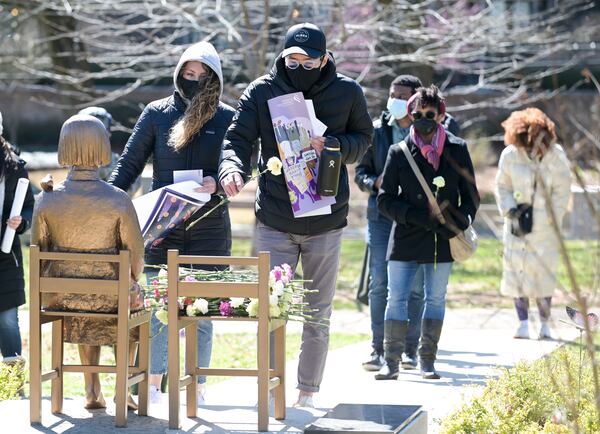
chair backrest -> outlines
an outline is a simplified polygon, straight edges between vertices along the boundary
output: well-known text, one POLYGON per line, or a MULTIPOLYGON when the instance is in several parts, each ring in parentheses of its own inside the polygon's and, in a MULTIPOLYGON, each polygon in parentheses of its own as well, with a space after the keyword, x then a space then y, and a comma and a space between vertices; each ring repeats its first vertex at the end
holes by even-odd
POLYGON ((169 309, 169 322, 175 324, 178 316, 177 301, 178 297, 214 297, 225 298, 238 297, 259 299, 258 317, 269 319, 269 288, 270 256, 269 252, 260 252, 257 257, 209 256, 199 256, 179 255, 178 250, 168 250, 168 305, 175 307, 169 309), (258 273, 258 282, 230 282, 208 281, 181 281, 179 275, 179 268, 181 264, 200 265, 220 265, 257 267, 258 273))
POLYGON ((40 296, 45 293, 74 294, 113 295, 118 297, 118 309, 119 313, 129 314, 130 260, 129 251, 123 250, 114 255, 106 254, 50 252, 41 252, 38 245, 30 245, 30 281, 31 309, 40 309, 40 296), (91 278, 71 278, 42 276, 42 261, 96 262, 113 263, 118 263, 119 278, 114 280, 107 280, 91 278), (120 294, 125 296, 119 297, 120 294))

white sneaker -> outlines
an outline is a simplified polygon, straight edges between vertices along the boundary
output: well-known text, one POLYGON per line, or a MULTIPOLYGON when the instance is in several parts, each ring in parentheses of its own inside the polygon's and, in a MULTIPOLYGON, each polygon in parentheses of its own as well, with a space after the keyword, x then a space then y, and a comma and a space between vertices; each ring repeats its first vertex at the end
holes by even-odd
POLYGON ((204 385, 200 385, 199 383, 198 387, 197 398, 197 405, 199 406, 203 406, 206 404, 205 397, 206 393, 206 389, 204 385))
POLYGON ((292 406, 296 407, 315 408, 312 395, 299 395, 297 402, 292 406))
POLYGON ((157 389, 155 385, 150 385, 149 388, 149 398, 150 404, 162 404, 162 394, 161 390, 157 389))
POLYGON ((548 324, 548 322, 542 322, 541 325, 539 334, 538 339, 542 340, 545 339, 553 339, 551 330, 548 324))
POLYGON ((530 338, 529 329, 529 325, 527 320, 523 320, 525 321, 521 321, 519 326, 514 336, 515 339, 528 339, 530 338))

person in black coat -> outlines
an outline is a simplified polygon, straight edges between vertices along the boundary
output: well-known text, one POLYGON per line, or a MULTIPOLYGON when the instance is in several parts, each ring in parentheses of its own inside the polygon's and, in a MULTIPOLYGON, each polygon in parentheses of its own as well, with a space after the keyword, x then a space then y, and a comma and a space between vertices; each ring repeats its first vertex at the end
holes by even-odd
MULTIPOLYGON (((309 307, 316 309, 315 317, 329 319, 337 274, 342 229, 347 223, 349 188, 346 165, 358 161, 370 144, 373 128, 361 87, 354 80, 337 73, 333 57, 327 52, 325 34, 315 24, 303 23, 291 27, 287 33, 283 51, 277 58, 270 73, 257 79, 248 86, 240 99, 236 115, 226 135, 222 160, 219 170, 219 180, 228 196, 234 196, 240 191, 251 172, 250 157, 260 138, 259 171, 264 172, 268 159, 280 155, 267 102, 271 98, 302 91, 305 98, 313 101, 317 118, 327 126, 325 137, 313 136, 309 142, 318 155, 326 147, 339 148, 341 152, 341 166, 338 191, 330 214, 298 218, 294 218, 287 186, 284 176, 266 173, 259 177, 255 211, 258 220, 255 244, 258 251, 267 249, 271 254, 271 265, 288 263, 294 270, 301 257, 304 280, 308 278, 307 288, 319 290, 306 296, 309 307)), ((329 331, 325 325, 304 324, 298 371, 298 406, 312 406, 312 395, 319 390, 327 354, 329 331)))
POLYGON ((444 318, 446 289, 453 262, 448 241, 461 230, 466 229, 473 220, 479 205, 479 197, 476 186, 473 166, 465 141, 447 132, 441 124, 445 111, 445 105, 438 88, 433 85, 428 88, 419 88, 408 103, 408 111, 413 121, 409 134, 405 141, 420 171, 436 197, 447 223, 443 226, 432 212, 426 195, 400 146, 395 144, 390 148, 384 170, 382 183, 377 199, 379 210, 394 222, 388 250, 388 284, 389 292, 384 325, 384 352, 385 364, 376 376, 378 380, 397 379, 408 327, 408 317, 407 306, 415 274, 421 269, 424 274, 425 303, 419 349, 420 368, 424 378, 437 379, 434 363, 444 318))
POLYGON ((10 253, 0 252, 0 302, 0 349, 4 362, 13 362, 21 359, 22 344, 18 322, 18 307, 26 302, 22 251, 18 235, 26 231, 31 225, 34 203, 34 199, 30 186, 28 186, 22 210, 20 216, 9 217, 13 202, 18 181, 21 178, 28 178, 25 162, 17 157, 9 143, 2 136, 2 118, 0 114, 0 198, 3 199, 0 240, 4 237, 7 227, 15 229, 16 233, 12 245, 10 253))
MULTIPOLYGON (((203 184, 195 191, 211 193, 211 200, 196 212, 187 223, 195 220, 217 205, 221 200, 217 190, 217 173, 222 147, 223 138, 234 114, 233 108, 219 101, 223 90, 223 82, 220 59, 214 47, 209 42, 200 42, 189 47, 182 55, 174 72, 174 82, 175 90, 172 96, 152 102, 147 105, 135 126, 132 134, 108 182, 126 191, 141 173, 148 159, 152 156, 153 168, 152 191, 174 182, 173 172, 179 170, 203 169, 203 184)), ((177 227, 157 246, 145 249, 145 262, 150 265, 167 264, 167 249, 178 249, 182 255, 205 255, 228 256, 231 252, 231 228, 228 207, 224 204, 189 230, 185 228, 186 222, 177 227)), ((152 324, 151 390, 150 401, 156 403, 161 401, 160 388, 162 376, 167 371, 167 330, 153 315, 152 324)), ((212 323, 207 321, 198 321, 198 358, 200 367, 209 366, 212 341, 212 323)), ((157 275, 157 268, 146 268, 146 276, 149 281, 157 275)), ((199 402, 203 402, 202 391, 200 386, 199 402)), ((204 384, 205 378, 200 376, 199 382, 204 384)))

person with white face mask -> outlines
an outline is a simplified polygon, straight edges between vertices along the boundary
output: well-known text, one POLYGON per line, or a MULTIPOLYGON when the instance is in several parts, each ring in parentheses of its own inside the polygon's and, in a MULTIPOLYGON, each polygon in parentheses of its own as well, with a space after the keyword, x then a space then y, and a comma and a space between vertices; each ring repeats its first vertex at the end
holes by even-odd
MULTIPOLYGON (((375 130, 373 143, 357 166, 355 173, 355 181, 362 190, 370 193, 367 212, 367 241, 369 252, 369 277, 368 290, 372 335, 372 352, 368 360, 362 364, 366 371, 378 371, 383 363, 384 314, 387 303, 388 284, 386 255, 389 237, 393 222, 380 213, 377 208, 376 197, 381 184, 383 171, 389 148, 392 144, 402 141, 409 132, 411 123, 407 110, 407 101, 423 83, 416 77, 411 75, 400 75, 392 82, 386 108, 374 123, 375 130)), ((416 288, 409 302, 409 310, 411 318, 406 347, 405 368, 414 369, 417 365, 416 351, 420 332, 420 318, 423 307, 422 284, 421 289, 416 288)))

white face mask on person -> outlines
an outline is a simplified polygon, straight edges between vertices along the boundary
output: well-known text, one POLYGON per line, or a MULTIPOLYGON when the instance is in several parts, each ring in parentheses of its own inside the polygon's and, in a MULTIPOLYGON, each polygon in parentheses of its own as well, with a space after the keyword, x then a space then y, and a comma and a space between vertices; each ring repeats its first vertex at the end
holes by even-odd
POLYGON ((398 120, 404 118, 408 114, 407 107, 407 102, 406 100, 389 97, 387 104, 387 109, 394 118, 398 120))

